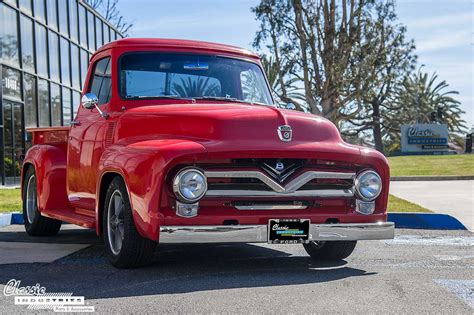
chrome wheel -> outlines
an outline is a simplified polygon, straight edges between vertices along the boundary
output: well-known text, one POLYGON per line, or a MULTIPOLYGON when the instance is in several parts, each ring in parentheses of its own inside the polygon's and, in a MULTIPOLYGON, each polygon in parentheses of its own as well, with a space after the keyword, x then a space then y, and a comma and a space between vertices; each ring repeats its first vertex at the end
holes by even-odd
POLYGON ((35 218, 37 210, 37 196, 36 183, 35 176, 34 175, 29 178, 26 189, 26 209, 27 219, 30 224, 33 224, 33 222, 35 218))
POLYGON ((109 245, 111 250, 114 255, 118 255, 122 247, 123 240, 124 236, 124 201, 121 193, 119 190, 115 190, 112 195, 109 202, 107 214, 107 232, 109 245))

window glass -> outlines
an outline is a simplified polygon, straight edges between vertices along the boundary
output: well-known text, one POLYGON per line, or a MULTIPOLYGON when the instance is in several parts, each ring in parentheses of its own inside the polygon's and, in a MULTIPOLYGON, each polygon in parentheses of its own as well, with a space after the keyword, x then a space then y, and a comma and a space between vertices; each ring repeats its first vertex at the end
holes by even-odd
POLYGON ((87 40, 87 35, 86 31, 87 27, 86 18, 86 10, 83 5, 79 5, 79 34, 81 47, 82 46, 87 48, 88 41, 87 40))
POLYGON ((94 69, 94 73, 89 91, 90 92, 95 94, 98 98, 99 104, 103 104, 108 103, 110 97, 111 83, 111 71, 110 58, 105 58, 96 62, 94 69))
POLYGON ((45 0, 35 0, 33 1, 34 7, 34 13, 36 18, 40 21, 44 23, 46 14, 45 13, 45 0))
MULTIPOLYGON (((68 9, 69 7, 69 19, 70 37, 73 41, 78 42, 78 24, 77 26, 78 21, 77 8, 77 4, 76 0, 69 0, 68 9)), ((81 26, 86 24, 84 23, 85 24, 81 24, 81 26)))
POLYGON ((87 74, 89 59, 88 54, 85 50, 81 49, 80 51, 81 65, 81 88, 83 88, 85 83, 87 74))
POLYGON ((60 41, 61 57, 61 75, 62 83, 70 86, 71 84, 70 73, 69 54, 70 56, 69 47, 69 42, 65 39, 61 37, 60 41))
POLYGON ((49 109, 49 98, 48 83, 47 81, 42 79, 38 79, 38 98, 39 104, 38 102, 39 112, 39 126, 42 127, 46 127, 50 125, 49 122, 49 118, 50 114, 49 109))
POLYGON ((37 120, 36 97, 36 80, 34 76, 28 74, 24 74, 24 94, 25 100, 24 98, 25 126, 26 128, 31 127, 37 127, 37 120))
POLYGON ((103 23, 103 32, 104 44, 108 43, 109 41, 110 43, 110 39, 109 28, 106 23, 103 23))
POLYGON ((20 72, 16 70, 7 67, 3 67, 2 70, 2 90, 3 96, 7 96, 21 100, 21 97, 20 72))
POLYGON ((49 52, 48 57, 49 55, 50 75, 51 79, 59 82, 59 73, 60 69, 59 62, 59 38, 57 34, 51 31, 48 31, 49 52))
POLYGON ((65 0, 59 0, 58 2, 58 6, 59 28, 60 32, 66 36, 68 36, 68 18, 67 1, 65 0))
POLYGON ((98 18, 96 16, 96 47, 98 48, 102 46, 103 44, 102 27, 102 21, 98 18))
POLYGON ((120 73, 120 90, 122 97, 131 99, 135 98, 169 96, 183 98, 208 98, 229 99, 253 103, 272 104, 271 96, 261 69, 257 64, 242 60, 224 57, 199 55, 144 53, 132 53, 121 56, 120 73), (247 79, 242 83, 242 77, 247 79))
POLYGON ((74 91, 73 92, 73 117, 72 115, 73 119, 77 113, 78 109, 80 105, 81 97, 81 93, 74 91))
POLYGON ((71 44, 71 60, 72 80, 72 86, 76 88, 80 88, 80 77, 79 56, 79 49, 77 45, 71 44))
POLYGON ((47 0, 47 20, 48 26, 55 30, 58 30, 57 17, 57 11, 56 0, 47 0))
POLYGON ((59 85, 52 83, 51 86, 51 106, 52 122, 52 126, 60 126, 61 124, 61 100, 60 89, 59 85))
POLYGON ((71 90, 63 87, 62 90, 62 105, 63 121, 63 125, 69 125, 71 120, 71 90))
POLYGON ((34 60, 33 37, 33 24, 32 20, 28 18, 21 14, 20 24, 22 37, 21 35, 21 39, 22 63, 23 68, 34 72, 34 60))
POLYGON ((262 103, 266 103, 268 99, 266 94, 264 93, 267 89, 266 83, 263 77, 253 69, 247 69, 249 70, 242 71, 240 75, 241 87, 243 97, 242 99, 247 102, 253 103, 254 102, 262 103))
POLYGON ((36 23, 35 29, 36 51, 36 60, 37 70, 38 74, 46 77, 48 74, 48 57, 46 49, 46 28, 36 23))
POLYGON ((94 29, 95 24, 94 21, 94 17, 92 13, 88 11, 87 10, 87 14, 88 32, 88 45, 89 49, 93 51, 96 49, 95 44, 95 37, 94 32, 95 34, 95 27, 94 29))
POLYGON ((19 5, 20 3, 20 9, 25 12, 31 15, 32 13, 32 5, 31 0, 20 0, 19 5))
POLYGON ((3 4, 0 4, 0 40, 1 48, 0 53, 1 53, 0 57, 4 63, 9 63, 16 66, 19 66, 18 45, 17 22, 17 15, 16 11, 10 8, 3 4))

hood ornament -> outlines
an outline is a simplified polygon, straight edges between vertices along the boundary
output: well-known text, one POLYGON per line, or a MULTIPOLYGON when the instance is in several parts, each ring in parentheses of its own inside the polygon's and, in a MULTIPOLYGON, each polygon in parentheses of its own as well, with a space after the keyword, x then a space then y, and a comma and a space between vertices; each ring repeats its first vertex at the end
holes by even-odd
POLYGON ((280 140, 284 142, 290 142, 292 139, 292 131, 291 126, 287 125, 280 125, 277 130, 280 140))

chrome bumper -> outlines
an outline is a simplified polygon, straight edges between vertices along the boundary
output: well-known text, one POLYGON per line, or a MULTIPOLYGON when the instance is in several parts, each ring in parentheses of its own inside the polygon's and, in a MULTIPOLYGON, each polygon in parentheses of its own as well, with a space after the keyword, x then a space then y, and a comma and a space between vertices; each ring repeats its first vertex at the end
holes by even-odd
MULTIPOLYGON (((227 226, 162 226, 160 229, 160 243, 267 243, 267 225, 229 225, 227 226)), ((379 223, 347 224, 310 224, 310 240, 317 241, 339 241, 362 240, 371 240, 394 239, 394 223, 390 222, 381 222, 379 223)))

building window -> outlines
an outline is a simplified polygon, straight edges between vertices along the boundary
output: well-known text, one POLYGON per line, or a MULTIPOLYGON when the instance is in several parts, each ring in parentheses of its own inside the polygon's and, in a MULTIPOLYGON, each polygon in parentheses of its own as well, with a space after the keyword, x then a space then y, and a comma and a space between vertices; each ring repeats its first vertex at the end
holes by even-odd
POLYGON ((59 38, 57 34, 51 31, 48 31, 49 51, 50 78, 55 81, 59 82, 59 71, 60 67, 59 62, 59 38))
MULTIPOLYGON (((78 24, 77 26, 78 21, 77 8, 77 4, 76 0, 69 0, 69 6, 68 4, 69 12, 69 19, 70 36, 73 41, 78 42, 78 24)), ((86 24, 85 23, 80 25, 82 26, 86 24)))
POLYGON ((22 15, 21 16, 20 22, 21 32, 21 41, 22 63, 22 67, 30 71, 34 72, 35 66, 34 60, 33 37, 33 24, 32 20, 22 15))
POLYGON ((48 73, 48 57, 46 47, 46 28, 36 23, 35 27, 36 53, 36 59, 37 73, 42 76, 47 77, 48 73))
POLYGON ((24 100, 25 126, 26 128, 33 127, 37 127, 37 120, 36 97, 36 80, 34 76, 28 74, 24 74, 24 100))
POLYGON ((72 83, 72 87, 80 89, 80 76, 79 55, 79 49, 77 45, 71 44, 71 57, 72 83))
POLYGON ((80 49, 81 67, 81 88, 84 88, 84 86, 86 79, 88 67, 89 59, 87 51, 80 49))
POLYGON ((91 85, 89 89, 91 93, 97 95, 99 104, 103 104, 108 103, 110 98, 111 82, 111 68, 110 57, 106 57, 96 62, 94 69, 94 74, 92 80, 91 85))
POLYGON ((47 0, 47 23, 49 27, 57 31, 58 30, 57 15, 57 11, 56 0, 47 0))
POLYGON ((91 12, 87 11, 88 31, 88 44, 89 50, 95 51, 94 50, 96 49, 95 44, 95 30, 94 26, 95 26, 93 14, 91 12))
POLYGON ((61 102, 60 89, 59 85, 52 83, 51 84, 51 110, 52 126, 61 126, 61 120, 62 116, 61 111, 61 102))
POLYGON ((58 8, 59 26, 59 30, 63 35, 67 36, 69 35, 68 28, 68 16, 67 1, 65 0, 59 0, 58 3, 58 8))
POLYGON ((49 106, 49 100, 48 81, 42 79, 38 79, 38 97, 39 119, 39 126, 42 127, 46 127, 50 125, 49 122, 50 115, 49 106))
POLYGON ((62 90, 62 105, 63 121, 63 125, 69 125, 71 120, 71 90, 63 87, 62 90))
POLYGON ((95 18, 96 22, 96 48, 98 48, 102 46, 103 45, 102 26, 102 21, 98 18, 97 17, 95 18))
POLYGON ((70 53, 69 42, 65 39, 61 37, 60 39, 61 57, 61 73, 62 83, 66 85, 71 85, 70 72, 70 53))
POLYGON ((1 53, 0 57, 4 63, 8 63, 17 66, 19 65, 18 46, 17 21, 17 15, 16 11, 10 8, 5 5, 1 4, 0 11, 0 35, 1 53))
POLYGON ((36 18, 40 21, 44 23, 46 14, 45 13, 45 0, 35 0, 33 1, 34 7, 34 14, 36 18))
POLYGON ((87 48, 88 44, 87 35, 87 31, 86 10, 83 5, 79 5, 79 21, 80 33, 79 31, 80 42, 81 46, 87 48))
POLYGON ((16 70, 7 67, 3 67, 2 72, 2 86, 3 96, 5 96, 16 99, 21 100, 21 90, 20 72, 16 70))
POLYGON ((81 99, 81 93, 74 91, 73 92, 73 118, 76 115, 80 105, 81 99))
POLYGON ((20 7, 20 9, 25 12, 31 15, 32 13, 32 5, 31 0, 21 0, 19 1, 20 7))
POLYGON ((108 25, 105 23, 103 23, 103 30, 104 44, 105 44, 110 42, 110 34, 108 25))

